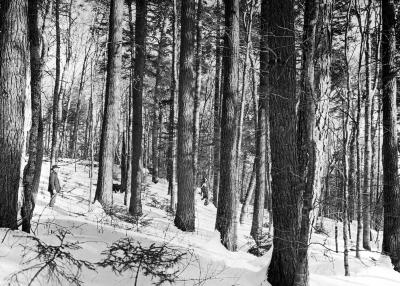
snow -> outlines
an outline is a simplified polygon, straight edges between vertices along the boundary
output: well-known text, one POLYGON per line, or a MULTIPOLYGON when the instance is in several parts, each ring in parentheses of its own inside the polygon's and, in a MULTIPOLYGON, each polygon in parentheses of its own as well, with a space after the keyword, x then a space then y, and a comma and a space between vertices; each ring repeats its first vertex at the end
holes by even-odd
MULTIPOLYGON (((249 234, 251 225, 251 211, 247 217, 244 224, 239 226, 238 252, 229 252, 221 245, 218 232, 214 230, 216 209, 212 204, 204 205, 199 194, 196 194, 196 231, 192 233, 185 233, 176 228, 173 223, 173 216, 166 211, 170 201, 167 192, 167 182, 162 180, 156 185, 147 180, 147 187, 143 194, 143 216, 136 225, 129 222, 130 217, 123 203, 123 194, 114 194, 114 203, 116 207, 112 215, 106 213, 98 202, 89 206, 89 188, 90 182, 87 165, 81 162, 75 165, 71 160, 64 159, 60 164, 59 176, 63 194, 58 196, 54 208, 48 208, 50 198, 47 189, 49 166, 48 162, 44 162, 40 187, 33 219, 33 227, 36 237, 49 244, 56 245, 59 241, 56 236, 58 228, 67 228, 72 233, 66 237, 67 241, 79 243, 81 249, 71 250, 72 255, 78 259, 82 259, 95 263, 104 258, 103 251, 114 242, 122 238, 130 237, 148 247, 151 243, 161 244, 166 243, 188 253, 181 263, 179 279, 174 285, 254 285, 267 286, 266 277, 267 268, 272 254, 272 248, 263 257, 257 257, 247 252, 254 243, 249 234)), ((392 270, 389 258, 380 254, 377 247, 379 241, 373 245, 373 251, 363 251, 360 259, 355 258, 355 225, 352 226, 351 250, 349 256, 351 277, 344 277, 343 256, 343 242, 341 238, 341 223, 338 224, 339 234, 339 253, 335 253, 334 228, 335 222, 325 218, 324 224, 329 234, 313 234, 309 255, 311 285, 400 285, 400 274, 392 270)), ((0 228, 0 285, 8 285, 12 274, 36 262, 24 263, 35 254, 26 247, 34 247, 35 243, 28 235, 20 231, 9 231, 0 228)), ((101 268, 97 266, 95 271, 83 269, 80 278, 84 285, 134 285, 134 273, 130 272, 115 275, 110 268, 101 268)), ((56 281, 48 281, 44 271, 32 285, 57 285, 56 281)), ((17 285, 29 285, 33 272, 20 276, 17 285)), ((140 273, 137 285, 151 285, 154 281, 140 273)), ((91 193, 94 197, 95 185, 91 193)))

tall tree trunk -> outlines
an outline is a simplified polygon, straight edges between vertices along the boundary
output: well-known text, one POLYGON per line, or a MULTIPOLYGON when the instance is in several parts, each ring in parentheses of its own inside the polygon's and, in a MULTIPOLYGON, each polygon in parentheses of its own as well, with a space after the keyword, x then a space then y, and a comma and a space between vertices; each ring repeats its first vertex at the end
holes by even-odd
MULTIPOLYGON (((272 192, 272 206, 274 230, 273 242, 274 246, 271 261, 268 272, 268 281, 273 285, 293 285, 295 277, 295 271, 297 263, 296 252, 299 224, 299 199, 298 192, 299 180, 297 175, 296 128, 297 119, 296 114, 297 99, 296 94, 296 76, 294 18, 294 3, 290 0, 263 0, 261 6, 261 21, 265 21, 262 36, 267 38, 269 53, 269 77, 270 125, 272 192)), ((267 49, 266 46, 260 49, 267 49)))
POLYGON ((225 25, 223 55, 223 93, 221 123, 221 143, 220 166, 220 184, 216 223, 216 229, 221 233, 221 242, 229 251, 237 251, 237 217, 238 195, 236 191, 237 171, 236 163, 237 125, 237 114, 236 110, 238 95, 237 85, 238 79, 239 39, 239 0, 227 0, 225 3, 225 25))
POLYGON ((178 128, 177 161, 177 170, 178 192, 177 210, 174 221, 175 226, 184 231, 195 231, 195 208, 194 185, 192 156, 193 140, 193 135, 191 126, 193 123, 193 105, 192 92, 194 84, 194 73, 193 69, 194 63, 194 37, 193 32, 195 24, 195 0, 182 1, 181 10, 181 34, 180 57, 179 89, 178 108, 178 128))
POLYGON ((384 224, 383 243, 382 248, 383 252, 389 254, 395 270, 400 272, 400 193, 398 177, 397 133, 396 132, 396 115, 397 111, 396 104, 396 82, 397 68, 395 62, 395 25, 396 25, 394 0, 382 0, 382 47, 381 51, 382 55, 382 83, 383 89, 382 98, 383 120, 383 141, 382 145, 383 183, 384 209, 384 224))
POLYGON ((221 105, 220 88, 221 66, 221 54, 220 43, 221 45, 220 37, 221 39, 220 30, 220 21, 221 15, 220 11, 221 9, 219 0, 217 0, 216 11, 217 18, 216 43, 216 58, 214 96, 214 121, 213 140, 214 146, 213 151, 214 155, 213 160, 213 203, 217 208, 218 204, 219 183, 220 177, 219 170, 220 172, 220 149, 221 117, 221 113, 220 109, 221 105))
POLYGON ((117 116, 119 109, 120 77, 121 67, 121 55, 122 49, 121 45, 122 37, 122 28, 123 8, 124 0, 111 0, 110 8, 109 29, 108 52, 107 73, 104 112, 100 145, 99 160, 99 167, 95 199, 99 201, 102 205, 107 207, 112 204, 112 190, 113 178, 112 174, 114 161, 115 151, 117 116))
POLYGON ((39 27, 39 0, 32 0, 28 2, 28 19, 30 51, 31 79, 31 111, 32 113, 28 152, 29 158, 23 173, 23 205, 21 209, 22 225, 22 230, 30 234, 31 221, 36 202, 40 179, 42 165, 43 151, 43 123, 42 116, 41 95, 43 67, 41 44, 41 35, 39 27))
POLYGON ((147 23, 146 19, 147 13, 147 0, 136 0, 136 24, 135 45, 136 45, 133 87, 132 94, 132 117, 132 161, 131 194, 129 212, 134 215, 138 216, 142 215, 142 208, 141 197, 143 176, 142 173, 142 148, 143 126, 142 118, 143 110, 143 82, 145 69, 146 47, 147 23))
POLYGON ((371 188, 370 184, 371 164, 371 102, 370 79, 370 30, 369 32, 371 18, 370 18, 371 0, 368 0, 368 4, 366 12, 366 25, 364 29, 365 33, 365 66, 365 111, 364 115, 365 121, 365 126, 364 130, 365 134, 364 138, 365 142, 364 149, 364 174, 363 197, 363 248, 371 251, 370 240, 370 227, 371 221, 370 200, 371 188))
POLYGON ((315 136, 316 112, 316 107, 319 99, 315 90, 314 73, 315 35, 319 9, 319 4, 318 0, 306 0, 304 11, 304 24, 302 56, 301 87, 299 107, 299 112, 297 142, 299 167, 298 171, 302 181, 300 185, 304 187, 301 191, 302 199, 301 223, 300 230, 296 272, 294 285, 302 286, 309 284, 308 255, 307 255, 311 226, 311 220, 310 216, 313 206, 314 188, 316 168, 316 147, 318 140, 315 136))
POLYGON ((0 227, 17 229, 18 194, 20 175, 21 158, 23 149, 24 111, 26 88, 26 75, 28 59, 27 57, 28 53, 27 23, 28 1, 24 0, 12 0, 8 1, 2 1, 0 12, 0 84, 1 88, 0 99, 0 199, 0 227))
MULTIPOLYGON (((258 246, 262 238, 262 234, 264 211, 264 205, 267 182, 266 181, 266 165, 267 153, 266 155, 267 139, 267 124, 269 124, 269 106, 268 95, 269 91, 268 74, 268 54, 267 49, 260 48, 260 84, 258 102, 255 112, 257 112, 255 128, 256 143, 255 170, 256 183, 253 210, 253 217, 251 231, 251 235, 258 246)), ((249 52, 249 45, 252 21, 252 8, 251 6, 247 31, 247 43, 245 64, 244 68, 246 71, 249 52)), ((267 47, 267 39, 263 33, 260 40, 260 47, 267 47)), ((266 29, 266 22, 262 21, 261 25, 263 25, 261 28, 262 34, 266 29)), ((241 141, 242 126, 239 126, 239 140, 241 141)), ((245 71, 243 71, 243 83, 245 86, 245 71)), ((242 106, 243 108, 244 94, 244 89, 242 92, 242 106)), ((243 114, 241 114, 239 120, 241 125, 243 120, 242 118, 243 114)), ((237 152, 239 152, 241 147, 239 144, 237 147, 237 152)), ((237 157, 241 154, 237 153, 237 157)), ((249 4, 253 6, 253 3, 249 4)))
POLYGON ((193 114, 193 163, 194 183, 197 187, 198 165, 199 147, 200 125, 200 108, 201 82, 201 78, 202 68, 201 66, 202 52, 202 2, 203 0, 197 0, 197 4, 196 35, 196 46, 195 67, 195 71, 196 75, 195 80, 194 105, 193 114))
POLYGON ((61 53, 60 48, 61 50, 60 27, 60 0, 56 0, 55 12, 56 22, 56 68, 55 83, 53 93, 53 100, 52 123, 52 138, 50 160, 50 167, 57 163, 58 157, 58 138, 59 116, 59 106, 60 98, 59 100, 60 92, 59 94, 60 80, 60 57, 61 53))
POLYGON ((177 74, 176 69, 177 71, 177 42, 177 5, 176 0, 173 0, 172 28, 172 64, 171 79, 170 102, 169 127, 169 132, 168 136, 169 140, 168 145, 168 165, 167 169, 168 187, 168 194, 170 194, 171 198, 170 206, 172 211, 175 212, 176 208, 176 191, 174 187, 175 177, 175 170, 174 166, 175 154, 174 138, 175 122, 175 101, 176 93, 177 77, 176 79, 177 74))

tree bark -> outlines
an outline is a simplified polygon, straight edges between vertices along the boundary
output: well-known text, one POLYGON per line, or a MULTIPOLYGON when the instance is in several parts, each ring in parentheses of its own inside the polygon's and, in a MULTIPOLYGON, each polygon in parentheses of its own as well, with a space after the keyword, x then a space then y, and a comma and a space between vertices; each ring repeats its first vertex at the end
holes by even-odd
POLYGON ((123 0, 112 0, 110 6, 108 53, 106 88, 105 97, 104 112, 100 145, 99 158, 99 167, 95 199, 99 201, 103 206, 108 207, 112 204, 112 190, 113 178, 112 174, 114 161, 115 151, 117 116, 119 109, 120 78, 121 66, 121 56, 122 48, 121 46, 122 36, 123 0))
POLYGON ((221 39, 220 30, 220 21, 221 15, 220 11, 221 9, 219 0, 217 0, 216 11, 217 20, 216 39, 216 63, 215 72, 214 111, 214 121, 213 140, 214 146, 213 151, 214 155, 213 160, 213 204, 218 208, 218 200, 220 172, 220 153, 221 113, 220 109, 221 105, 220 88, 221 66, 221 54, 220 43, 221 45, 220 37, 221 39))
POLYGON ((400 272, 400 193, 398 177, 397 133, 396 130, 396 115, 397 111, 396 104, 396 82, 397 68, 395 62, 396 47, 395 44, 395 26, 396 22, 395 15, 395 7, 394 0, 382 0, 382 46, 381 50, 382 56, 382 83, 383 89, 382 98, 383 120, 383 141, 382 145, 383 185, 384 207, 384 222, 383 243, 382 248, 383 252, 389 255, 395 270, 400 272))
POLYGON ((237 228, 238 220, 237 216, 238 196, 236 190, 237 173, 236 160, 237 128, 237 114, 236 110, 238 95, 237 85, 238 79, 239 39, 239 0, 227 0, 225 3, 225 25, 223 55, 223 68, 222 72, 223 78, 223 93, 221 123, 221 146, 220 163, 220 184, 216 223, 216 229, 221 233, 221 242, 229 251, 237 251, 237 228))
POLYGON ((132 161, 131 194, 129 212, 133 215, 138 216, 142 215, 142 209, 141 194, 143 186, 142 163, 142 148, 143 126, 142 118, 143 110, 143 82, 145 69, 146 47, 147 23, 146 19, 147 11, 147 0, 138 0, 136 3, 136 26, 135 43, 136 47, 135 56, 134 76, 132 94, 132 124, 132 161))
POLYGON ((202 66, 201 68, 202 50, 202 9, 202 0, 197 0, 196 27, 196 46, 195 67, 195 71, 196 75, 195 80, 194 105, 193 114, 193 161, 194 183, 197 187, 198 165, 199 147, 200 125, 200 106, 201 84, 202 86, 201 80, 202 66))
POLYGON ((371 103, 370 80, 370 33, 369 29, 371 20, 370 18, 371 0, 369 0, 368 5, 366 11, 366 25, 364 29, 365 35, 365 104, 365 111, 364 115, 365 121, 365 126, 364 130, 365 134, 364 138, 365 142, 364 149, 364 174, 363 197, 363 248, 371 251, 370 240, 370 226, 371 222, 370 203, 371 185, 370 187, 371 164, 371 103))
POLYGON ((193 103, 192 92, 194 85, 194 36, 193 32, 195 24, 195 0, 182 1, 181 10, 181 34, 180 57, 179 89, 178 108, 178 126, 177 163, 177 171, 178 193, 177 209, 174 221, 175 226, 184 231, 195 231, 195 197, 192 156, 193 142, 192 123, 193 125, 193 103))
POLYGON ((311 226, 311 212, 313 207, 314 187, 316 171, 316 156, 318 140, 315 135, 316 115, 316 108, 319 99, 315 91, 314 72, 315 36, 319 10, 319 4, 318 0, 305 0, 304 17, 302 58, 301 86, 299 107, 298 132, 297 137, 298 159, 299 167, 298 172, 302 180, 301 185, 303 189, 301 190, 302 202, 301 221, 298 250, 297 263, 294 285, 309 285, 308 257, 307 255, 311 226))
POLYGON ((177 79, 177 59, 176 61, 177 55, 177 5, 176 0, 173 0, 172 28, 172 60, 171 79, 170 102, 169 124, 168 137, 169 135, 168 148, 168 165, 167 169, 168 187, 168 193, 171 196, 170 207, 174 213, 176 209, 176 191, 174 187, 175 177, 175 163, 174 165, 175 157, 175 143, 174 136, 175 124, 175 103, 177 79))
POLYGON ((28 19, 30 51, 31 79, 31 111, 32 113, 28 152, 29 157, 28 162, 24 169, 23 176, 23 195, 24 193, 23 205, 21 209, 22 225, 22 230, 30 234, 31 221, 36 202, 40 179, 42 165, 43 151, 43 126, 42 113, 41 98, 43 67, 43 63, 41 45, 41 35, 39 27, 39 0, 32 0, 28 2, 28 19))
POLYGON ((300 211, 298 191, 299 181, 297 173, 296 128, 297 119, 296 114, 297 99, 296 94, 296 65, 295 61, 294 4, 292 0, 263 0, 261 6, 261 21, 265 21, 262 36, 267 38, 269 52, 268 59, 270 93, 269 97, 270 107, 270 125, 272 192, 272 206, 274 230, 273 242, 274 246, 271 261, 268 272, 268 281, 273 285, 293 285, 295 276, 298 234, 299 226, 298 220, 300 211))
POLYGON ((28 53, 27 22, 28 2, 25 0, 12 0, 8 1, 2 1, 0 12, 0 113, 0 219, 0 227, 17 229, 18 194, 20 175, 21 158, 23 149, 24 111, 26 88, 26 75, 28 59, 27 57, 28 53))

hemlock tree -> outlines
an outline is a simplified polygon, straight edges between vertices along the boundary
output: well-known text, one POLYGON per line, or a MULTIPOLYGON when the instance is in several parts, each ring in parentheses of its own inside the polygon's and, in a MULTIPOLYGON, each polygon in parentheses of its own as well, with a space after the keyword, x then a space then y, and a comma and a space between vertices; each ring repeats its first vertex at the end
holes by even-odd
POLYGON ((396 48, 395 43, 395 28, 396 24, 394 0, 382 0, 382 46, 381 50, 382 68, 382 86, 383 90, 382 94, 383 126, 382 158, 383 172, 383 188, 384 210, 384 222, 383 243, 382 248, 383 252, 389 255, 395 270, 400 272, 400 194, 398 172, 397 137, 396 126, 396 79, 397 69, 395 61, 396 48))
POLYGON ((28 37, 27 24, 28 0, 11 0, 9 1, 2 1, 0 12, 0 125, 0 227, 4 227, 13 229, 17 229, 18 193, 20 173, 21 160, 23 145, 24 115, 24 109, 26 89, 26 75, 28 59, 28 37))
POLYGON ((42 164, 43 152, 43 126, 41 101, 43 64, 41 42, 41 33, 39 27, 39 0, 30 0, 28 4, 28 16, 29 32, 30 54, 31 78, 31 126, 29 138, 29 146, 27 151, 29 156, 28 162, 24 169, 23 176, 23 184, 24 188, 23 195, 23 205, 21 209, 22 225, 22 230, 28 233, 30 233, 32 215, 35 207, 37 194, 39 187, 42 164))
MULTIPOLYGON (((132 86, 132 113, 133 117, 132 134, 132 169, 131 190, 131 194, 129 212, 134 215, 142 215, 141 193, 142 189, 142 147, 143 125, 142 119, 143 93, 143 84, 145 63, 146 51, 146 30, 147 0, 136 0, 136 33, 135 37, 136 43, 136 52, 134 70, 133 74, 134 78, 132 86)), ((127 4, 131 5, 131 0, 127 4)))
POLYGON ((229 251, 237 251, 237 227, 238 221, 237 217, 238 195, 236 191, 236 157, 237 123, 236 109, 238 94, 237 85, 238 79, 239 41, 239 0, 227 0, 225 3, 225 27, 223 53, 223 90, 221 125, 221 146, 223 146, 220 151, 220 178, 217 213, 216 224, 216 229, 221 233, 221 242, 229 251))
POLYGON ((298 165, 296 147, 296 126, 297 122, 296 109, 297 102, 296 91, 296 76, 294 18, 294 0, 263 0, 261 5, 263 21, 266 21, 266 30, 262 33, 267 35, 267 41, 269 45, 268 62, 270 92, 269 96, 270 110, 270 136, 271 158, 272 194, 272 205, 274 232, 273 245, 274 245, 271 262, 268 271, 268 281, 273 285, 293 285, 297 263, 297 237, 299 226, 298 220, 299 208, 298 203, 299 181, 297 169, 298 165))
POLYGON ((110 6, 109 30, 108 51, 107 73, 104 112, 100 145, 99 158, 99 167, 97 185, 95 197, 102 205, 107 206, 112 205, 112 190, 113 178, 112 174, 113 168, 115 149, 117 112, 119 109, 119 95, 120 89, 119 84, 119 80, 121 68, 121 52, 122 30, 123 6, 125 0, 112 0, 110 6))
POLYGON ((193 118, 193 99, 194 75, 194 35, 193 31, 195 26, 195 0, 182 1, 181 8, 181 34, 180 57, 179 90, 178 105, 178 131, 177 154, 177 173, 178 193, 177 208, 174 222, 177 227, 184 231, 195 231, 195 208, 193 168, 192 158, 193 136, 192 130, 193 118))

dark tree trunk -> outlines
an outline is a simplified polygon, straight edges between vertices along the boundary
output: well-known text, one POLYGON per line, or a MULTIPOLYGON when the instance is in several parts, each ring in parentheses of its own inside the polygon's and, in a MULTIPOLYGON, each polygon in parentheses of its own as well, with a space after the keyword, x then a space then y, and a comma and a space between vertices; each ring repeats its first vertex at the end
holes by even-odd
POLYGON ((8 1, 2 1, 0 11, 0 91, 0 175, 0 227, 17 229, 17 217, 18 193, 20 173, 21 159, 23 147, 24 115, 24 110, 26 87, 26 72, 28 60, 27 18, 28 4, 27 0, 12 0, 8 1))
POLYGON ((395 270, 400 272, 400 193, 398 177, 397 133, 396 130, 396 115, 397 111, 396 104, 396 81, 397 69, 395 61, 396 48, 395 43, 395 25, 396 25, 394 0, 382 0, 382 82, 383 89, 382 98, 383 120, 383 141, 382 145, 383 185, 384 207, 384 226, 382 250, 390 256, 395 270))
POLYGON ((131 194, 129 212, 136 216, 142 215, 142 206, 141 197, 143 176, 142 173, 142 148, 143 126, 142 118, 143 108, 143 84, 146 53, 146 44, 147 24, 146 20, 147 10, 147 0, 136 0, 136 26, 135 43, 136 47, 135 56, 134 76, 132 94, 132 145, 132 163, 131 194))
POLYGON ((193 168, 192 156, 193 140, 192 126, 193 122, 193 101, 192 92, 194 85, 194 35, 193 31, 195 26, 195 0, 187 0, 182 2, 181 9, 181 34, 180 57, 179 89, 178 110, 178 133, 177 156, 177 172, 178 194, 177 209, 174 222, 177 227, 184 231, 195 231, 195 206, 193 168))
POLYGON ((237 87, 238 77, 239 43, 239 0, 227 0, 225 3, 225 25, 223 55, 223 93, 221 123, 221 146, 223 146, 220 151, 220 183, 216 223, 216 229, 221 233, 221 242, 229 251, 237 251, 237 217, 238 195, 236 191, 237 172, 236 163, 237 125, 237 114, 236 109, 237 105, 238 93, 237 87))
POLYGON ((298 192, 299 180, 297 175, 296 128, 296 107, 297 103, 296 92, 296 65, 295 61, 294 4, 292 0, 262 0, 262 21, 265 21, 262 37, 267 37, 269 56, 270 120, 271 165, 272 185, 272 206, 274 230, 273 249, 272 257, 268 272, 268 281, 273 285, 293 285, 295 277, 296 261, 297 234, 299 229, 299 199, 298 192))
POLYGON ((40 45, 40 33, 38 20, 39 16, 39 0, 31 0, 28 4, 28 23, 29 31, 30 53, 31 77, 31 111, 32 113, 28 152, 29 158, 23 174, 23 205, 21 209, 22 225, 22 230, 30 234, 32 216, 35 206, 39 186, 43 154, 43 126, 41 100, 41 83, 43 71, 43 63, 41 55, 42 53, 40 45))
POLYGON ((219 0, 217 0, 216 13, 217 17, 216 46, 216 62, 214 96, 214 125, 213 144, 214 142, 213 155, 213 203, 217 208, 218 204, 219 183, 220 175, 219 173, 220 169, 220 141, 221 125, 220 127, 221 119, 221 113, 220 108, 221 104, 220 91, 221 62, 221 58, 220 39, 221 38, 220 31, 220 11, 221 9, 219 0))
POLYGON ((123 8, 124 0, 112 0, 110 5, 108 52, 106 87, 105 97, 104 112, 100 145, 99 158, 99 167, 95 199, 99 201, 102 205, 107 207, 112 204, 112 190, 113 178, 112 174, 114 161, 115 152, 116 130, 117 116, 119 109, 120 78, 121 64, 121 55, 122 49, 121 45, 122 37, 122 28, 123 8))
POLYGON ((308 255, 307 256, 311 226, 311 220, 310 216, 313 206, 314 189, 316 166, 317 139, 315 135, 316 115, 316 107, 319 99, 316 95, 314 77, 315 35, 318 17, 319 8, 319 4, 318 0, 305 0, 302 51, 301 90, 300 93, 299 112, 297 142, 298 154, 298 174, 300 174, 302 188, 301 193, 302 204, 300 233, 299 238, 297 262, 294 285, 305 286, 309 284, 308 255))

